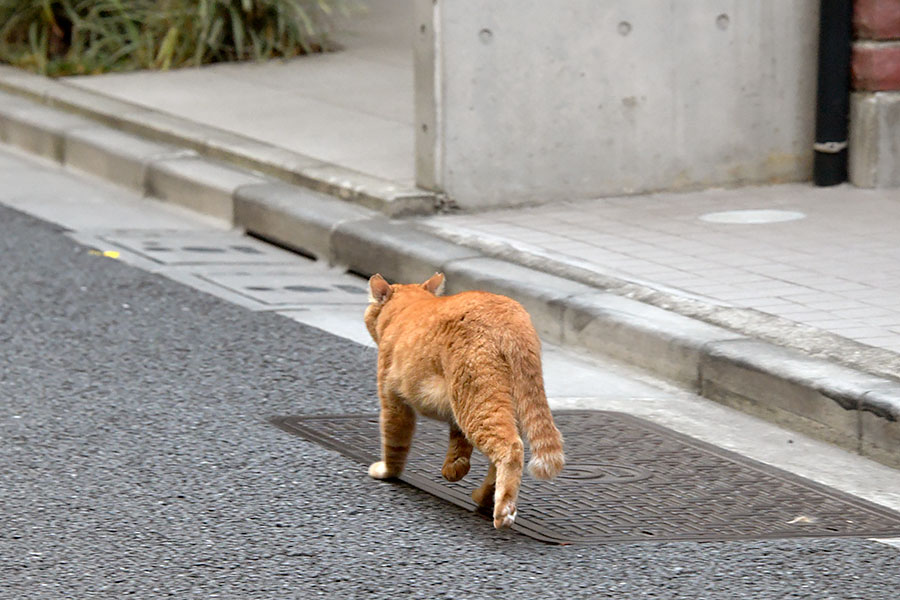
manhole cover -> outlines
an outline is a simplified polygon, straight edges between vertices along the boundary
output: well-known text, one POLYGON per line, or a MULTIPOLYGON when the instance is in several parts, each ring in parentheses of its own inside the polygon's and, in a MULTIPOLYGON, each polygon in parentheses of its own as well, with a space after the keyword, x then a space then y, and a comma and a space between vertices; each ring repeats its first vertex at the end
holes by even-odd
MULTIPOLYGON (((895 537, 900 535, 900 514, 623 413, 594 411, 556 411, 554 417, 566 440, 568 466, 557 479, 547 483, 524 476, 520 495, 518 516, 514 529, 535 539, 558 543, 594 543, 689 540, 720 540, 842 536, 895 537)), ((403 481, 467 509, 476 509, 469 495, 486 473, 486 460, 477 452, 473 455, 471 472, 460 482, 450 483, 442 479, 440 471, 447 444, 446 424, 420 419, 403 481)), ((271 420, 278 426, 368 465, 379 458, 379 429, 377 415, 346 415, 342 416, 282 417, 271 420)))
POLYGON ((713 223, 736 224, 764 224, 784 222, 802 219, 806 216, 803 212, 766 209, 748 209, 746 210, 739 210, 708 213, 700 216, 700 220, 713 223))

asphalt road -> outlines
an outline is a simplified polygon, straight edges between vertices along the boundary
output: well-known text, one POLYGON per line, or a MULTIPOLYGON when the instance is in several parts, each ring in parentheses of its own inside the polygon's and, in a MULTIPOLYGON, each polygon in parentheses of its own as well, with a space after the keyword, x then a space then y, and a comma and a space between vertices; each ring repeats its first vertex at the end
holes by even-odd
MULTIPOLYGON (((862 538, 698 543, 649 543, 596 546, 550 546, 511 532, 496 532, 489 522, 406 485, 372 481, 363 466, 274 428, 266 419, 276 414, 372 412, 376 409, 373 354, 352 342, 272 313, 254 312, 88 251, 51 225, 0 206, 0 598, 428 598, 775 598, 894 599, 900 586, 900 550, 862 538)), ((14 193, 4 179, 13 175, 0 172, 0 195, 14 193)))

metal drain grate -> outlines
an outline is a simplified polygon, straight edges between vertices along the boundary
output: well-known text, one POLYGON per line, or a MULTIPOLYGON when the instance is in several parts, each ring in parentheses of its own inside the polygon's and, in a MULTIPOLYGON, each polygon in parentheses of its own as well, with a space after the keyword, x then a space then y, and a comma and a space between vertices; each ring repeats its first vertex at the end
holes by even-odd
POLYGON ((362 312, 366 303, 365 291, 361 294, 352 286, 345 283, 350 277, 346 275, 326 272, 315 265, 296 269, 288 268, 257 268, 251 271, 242 270, 214 272, 210 270, 197 276, 206 281, 252 299, 267 306, 321 304, 334 305, 338 304, 359 306, 357 319, 362 320, 362 312))
POLYGON ((165 230, 135 231, 117 231, 103 234, 100 239, 130 251, 159 264, 170 265, 194 265, 213 264, 258 265, 286 263, 295 260, 296 256, 278 248, 233 232, 209 231, 169 231, 165 230))
MULTIPOLYGON (((539 540, 558 543, 593 543, 689 540, 721 540, 840 536, 895 537, 900 535, 900 517, 898 513, 623 413, 595 411, 556 411, 554 417, 566 440, 568 467, 551 483, 523 477, 515 530, 539 540)), ((447 445, 447 425, 420 419, 403 481, 468 509, 476 509, 469 495, 486 473, 487 461, 476 451, 470 472, 461 482, 449 483, 441 478, 440 471, 447 445)), ((271 420, 276 426, 367 464, 380 457, 378 416, 366 415, 338 416, 282 417, 271 420)))

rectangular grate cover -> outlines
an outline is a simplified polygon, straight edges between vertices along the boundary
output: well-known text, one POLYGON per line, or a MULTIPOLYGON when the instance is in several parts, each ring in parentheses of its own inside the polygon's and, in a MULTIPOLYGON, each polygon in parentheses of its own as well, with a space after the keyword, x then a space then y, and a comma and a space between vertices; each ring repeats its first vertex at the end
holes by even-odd
MULTIPOLYGON (((894 537, 900 535, 900 514, 888 509, 741 456, 627 414, 601 411, 554 411, 554 417, 566 440, 567 466, 558 478, 547 483, 524 475, 514 529, 538 540, 556 543, 594 543, 690 540, 722 540, 841 536, 894 537)), ((447 425, 420 418, 403 481, 460 506, 476 510, 469 494, 479 485, 487 469, 486 459, 475 451, 470 472, 461 482, 449 483, 439 474, 447 446, 447 425)), ((378 416, 371 415, 345 415, 339 416, 281 417, 271 420, 275 425, 368 465, 380 457, 378 416)))
POLYGON ((364 308, 368 303, 366 283, 364 279, 354 286, 354 279, 346 274, 327 271, 317 264, 313 263, 302 267, 288 266, 277 267, 256 265, 240 269, 236 268, 229 271, 211 269, 196 276, 204 280, 257 301, 268 306, 322 304, 352 304, 360 307, 357 318, 361 321, 364 308))
POLYGON ((296 260, 296 255, 260 241, 238 233, 222 231, 120 230, 101 235, 100 239, 135 253, 157 263, 167 265, 228 264, 249 264, 254 265, 288 263, 296 260))

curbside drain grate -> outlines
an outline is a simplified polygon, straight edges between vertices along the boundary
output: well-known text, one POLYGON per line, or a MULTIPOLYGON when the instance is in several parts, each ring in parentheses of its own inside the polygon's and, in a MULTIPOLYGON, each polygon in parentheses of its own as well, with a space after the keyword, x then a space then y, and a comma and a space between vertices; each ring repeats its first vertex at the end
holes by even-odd
MULTIPOLYGON (((556 543, 601 543, 647 541, 771 539, 782 538, 854 536, 865 537, 900 537, 900 514, 888 509, 741 456, 627 414, 602 411, 554 411, 554 417, 565 438, 568 464, 561 475, 551 482, 537 481, 524 475, 515 530, 538 540, 556 543)), ((487 462, 477 451, 473 454, 471 472, 460 482, 448 483, 439 475, 447 444, 447 425, 420 418, 403 481, 464 508, 476 510, 469 495, 486 473, 487 462)), ((280 417, 271 420, 277 427, 367 464, 380 458, 378 415, 342 415, 338 416, 280 417)))
POLYGON ((283 250, 234 232, 205 231, 133 230, 120 230, 101 234, 100 240, 120 247, 154 262, 165 265, 197 265, 212 264, 257 265, 282 264, 295 260, 297 257, 283 250))

